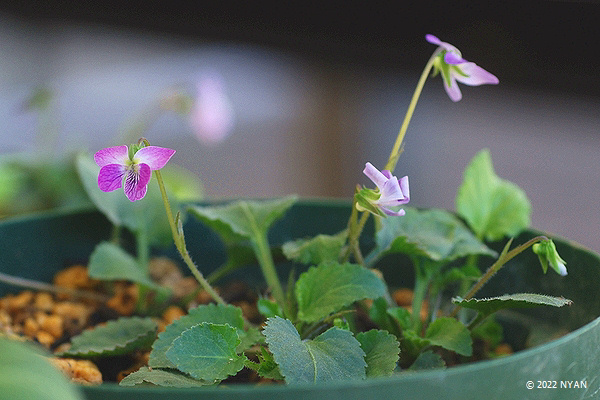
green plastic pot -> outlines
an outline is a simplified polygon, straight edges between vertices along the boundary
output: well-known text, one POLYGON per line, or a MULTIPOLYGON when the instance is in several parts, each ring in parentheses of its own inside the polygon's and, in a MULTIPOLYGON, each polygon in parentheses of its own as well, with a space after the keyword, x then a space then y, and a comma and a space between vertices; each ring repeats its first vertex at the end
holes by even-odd
MULTIPOLYGON (((600 286, 600 257, 572 242, 554 238, 561 256, 568 262, 569 275, 563 278, 551 273, 543 275, 535 255, 529 251, 516 258, 489 283, 481 295, 501 295, 506 293, 531 292, 568 297, 575 303, 569 307, 528 309, 513 313, 504 328, 507 340, 518 345, 523 343, 529 331, 529 338, 563 334, 558 338, 503 358, 443 369, 398 374, 388 378, 314 385, 224 385, 217 387, 190 389, 175 389, 156 387, 123 388, 111 383, 82 389, 89 400, 124 399, 162 400, 171 398, 180 400, 195 399, 286 399, 462 399, 573 399, 600 398, 600 297, 597 293, 600 286)), ((56 212, 8 220, 0 222, 0 271, 21 277, 49 281, 55 272, 74 262, 85 262, 96 244, 110 237, 112 227, 102 215, 94 211, 56 212)), ((350 211, 349 203, 337 201, 301 201, 290 210, 282 220, 278 221, 271 231, 271 244, 280 244, 288 240, 318 233, 334 233, 344 228, 350 211)), ((189 218, 185 227, 190 252, 203 271, 209 272, 223 261, 222 247, 215 235, 193 218, 189 218)), ((412 268, 394 267, 387 264, 381 268, 390 285, 405 284, 412 280, 412 268)), ((514 243, 521 243, 541 232, 527 231, 514 243)), ((20 289, 0 284, 0 296, 20 289)), ((248 272, 251 280, 257 277, 248 272)), ((173 249, 167 252, 175 257, 173 249)))

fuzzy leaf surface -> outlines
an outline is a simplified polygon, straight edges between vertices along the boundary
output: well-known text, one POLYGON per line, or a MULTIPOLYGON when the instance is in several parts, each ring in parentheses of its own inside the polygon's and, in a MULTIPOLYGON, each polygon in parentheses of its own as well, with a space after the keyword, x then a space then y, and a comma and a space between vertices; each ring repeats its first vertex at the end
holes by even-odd
POLYGON ((496 256, 496 252, 489 248, 475 237, 472 233, 458 218, 448 211, 439 209, 417 210, 413 208, 405 207, 406 214, 400 218, 386 218, 382 220, 382 228, 376 233, 376 247, 368 257, 369 264, 386 254, 395 253, 401 253, 413 256, 423 256, 437 262, 449 262, 458 258, 473 254, 496 256))
POLYGON ((243 368, 247 358, 243 355, 237 355, 236 348, 241 342, 236 328, 224 324, 202 323, 185 330, 174 340, 172 345, 166 352, 167 358, 181 371, 188 374, 197 379, 208 381, 218 381, 235 374, 243 368))
POLYGON ((341 380, 365 379, 365 370, 366 364, 364 359, 365 355, 358 342, 349 331, 333 327, 312 340, 301 340, 299 333, 290 321, 279 317, 267 319, 267 324, 263 331, 269 348, 279 368, 287 383, 314 383, 341 380))
POLYGON ((71 348, 59 355, 63 356, 88 358, 93 357, 103 357, 127 354, 137 350, 145 349, 149 349, 156 337, 157 324, 151 318, 129 317, 122 317, 116 320, 107 322, 106 324, 84 332, 77 336, 71 339, 71 348))
POLYGON ((400 348, 395 336, 383 330, 371 330, 366 332, 362 332, 356 335, 356 339, 360 342, 362 348, 366 355, 365 360, 367 364, 366 373, 366 377, 373 377, 390 376, 394 371, 399 358, 400 348))
POLYGON ((148 367, 143 367, 138 370, 126 376, 118 385, 128 387, 142 385, 140 386, 153 385, 166 387, 181 388, 196 387, 210 385, 214 383, 195 379, 178 371, 157 368, 153 369, 149 369, 148 367))
POLYGON ((181 317, 166 327, 165 331, 159 334, 157 339, 152 346, 152 351, 150 355, 148 365, 152 368, 177 368, 167 357, 166 353, 173 343, 175 339, 181 335, 184 331, 192 327, 201 323, 226 324, 241 331, 239 336, 243 336, 243 329, 244 323, 241 309, 232 305, 223 306, 210 303, 212 304, 202 305, 190 310, 187 315, 181 317))
POLYGON ((463 307, 473 309, 486 316, 502 309, 519 308, 530 308, 540 306, 548 306, 561 307, 573 304, 571 300, 561 297, 555 297, 546 295, 527 293, 519 293, 489 298, 479 299, 473 299, 466 300, 459 298, 453 298, 453 303, 463 307))
POLYGON ((478 237, 491 241, 501 240, 505 235, 513 237, 530 225, 531 205, 524 191, 516 185, 497 176, 494 170, 490 153, 488 149, 484 149, 475 156, 465 170, 463 182, 458 190, 455 203, 458 214, 464 218, 478 237))
POLYGON ((335 235, 330 235, 320 234, 314 237, 307 239, 300 239, 285 243, 282 247, 283 254, 290 260, 296 261, 304 264, 317 265, 326 262, 334 262, 338 260, 341 251, 345 244, 347 236, 347 231, 345 230, 335 235))
POLYGON ((295 290, 298 306, 298 319, 307 322, 315 322, 344 307, 356 301, 368 298, 374 299, 385 295, 386 288, 383 282, 374 272, 359 265, 347 263, 343 264, 333 263, 328 263, 313 267, 301 275, 295 285, 295 290))

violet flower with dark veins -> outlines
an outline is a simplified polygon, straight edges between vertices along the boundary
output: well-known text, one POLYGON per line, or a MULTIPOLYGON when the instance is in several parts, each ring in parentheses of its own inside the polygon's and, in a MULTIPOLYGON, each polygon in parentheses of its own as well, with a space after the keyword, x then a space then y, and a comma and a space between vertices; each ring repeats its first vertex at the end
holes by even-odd
POLYGON ((123 145, 103 149, 97 152, 94 156, 94 160, 101 169, 98 176, 98 186, 102 191, 107 192, 117 190, 123 186, 123 180, 125 180, 124 189, 125 194, 131 202, 142 199, 146 195, 148 182, 150 181, 153 170, 158 170, 164 167, 176 150, 154 146, 148 146, 140 148, 130 157, 128 146, 123 145))
POLYGON ((467 85, 474 86, 485 84, 499 84, 498 78, 494 75, 472 62, 465 60, 458 49, 454 46, 446 42, 442 41, 434 35, 428 34, 425 37, 428 42, 440 46, 442 50, 434 63, 435 73, 441 72, 445 89, 451 100, 455 102, 461 100, 462 96, 461 92, 458 86, 457 81, 467 85))

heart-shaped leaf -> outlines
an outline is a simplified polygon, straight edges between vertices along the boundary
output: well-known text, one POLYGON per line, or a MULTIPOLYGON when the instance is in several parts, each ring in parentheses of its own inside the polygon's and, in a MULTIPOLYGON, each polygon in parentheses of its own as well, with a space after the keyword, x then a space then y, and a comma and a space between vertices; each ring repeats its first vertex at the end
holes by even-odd
POLYGON ((296 329, 290 321, 279 317, 269 318, 263 331, 269 348, 287 383, 312 383, 342 380, 362 379, 366 377, 365 370, 366 364, 364 359, 365 355, 359 343, 349 331, 333 327, 312 340, 302 340, 296 329))
POLYGON ((181 335, 186 330, 200 323, 226 324, 239 330, 239 337, 244 335, 243 329, 244 323, 241 309, 232 305, 222 306, 224 305, 209 304, 207 305, 202 305, 190 310, 187 315, 181 317, 166 327, 165 331, 159 334, 157 339, 152 346, 152 351, 149 357, 148 365, 152 368, 177 368, 167 357, 166 353, 172 345, 175 339, 181 335))
POLYGON ((386 291, 384 283, 374 272, 359 265, 347 263, 343 264, 333 263, 328 263, 311 268, 300 276, 296 283, 295 290, 298 307, 298 319, 307 322, 315 322, 331 314, 356 301, 368 298, 373 299, 383 296, 386 291))
POLYGON ((238 355, 236 351, 237 347, 241 342, 237 329, 229 325, 222 324, 202 323, 185 330, 174 341, 166 353, 167 358, 181 371, 188 374, 197 379, 208 381, 216 381, 224 379, 231 375, 234 375, 243 368, 247 358, 243 355, 238 355))
POLYGON ((475 156, 465 170, 463 182, 458 190, 455 203, 458 214, 463 217, 471 228, 479 238, 484 238, 489 241, 499 240, 505 236, 514 237, 521 231, 529 226, 531 210, 530 203, 524 191, 514 184, 498 177, 494 170, 489 149, 484 149, 475 156))

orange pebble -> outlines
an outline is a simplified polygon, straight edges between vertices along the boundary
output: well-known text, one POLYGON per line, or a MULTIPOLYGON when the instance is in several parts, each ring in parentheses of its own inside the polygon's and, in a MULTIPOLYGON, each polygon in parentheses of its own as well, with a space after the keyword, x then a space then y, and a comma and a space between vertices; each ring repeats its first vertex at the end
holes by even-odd
POLYGON ((169 307, 168 307, 166 311, 163 314, 162 318, 168 326, 170 324, 177 319, 186 314, 184 310, 180 307, 173 305, 169 307))
POLYGON ((396 289, 392 294, 392 296, 397 305, 402 306, 409 306, 412 304, 413 298, 413 290, 406 288, 399 288, 401 289, 396 289))

